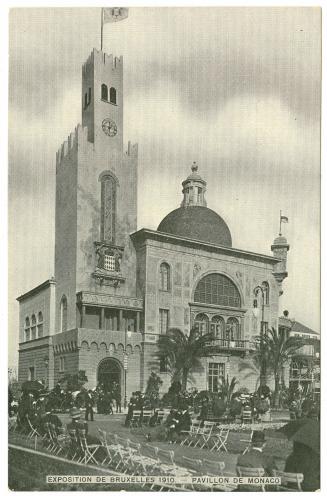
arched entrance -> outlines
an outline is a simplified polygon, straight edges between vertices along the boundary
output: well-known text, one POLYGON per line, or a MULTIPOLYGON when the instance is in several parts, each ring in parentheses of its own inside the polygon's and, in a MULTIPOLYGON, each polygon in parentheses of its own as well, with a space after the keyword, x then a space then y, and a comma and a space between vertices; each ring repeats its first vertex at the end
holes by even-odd
POLYGON ((115 389, 121 392, 122 372, 122 368, 119 362, 112 358, 106 358, 99 363, 98 370, 98 384, 102 386, 105 391, 109 391, 113 392, 115 389))

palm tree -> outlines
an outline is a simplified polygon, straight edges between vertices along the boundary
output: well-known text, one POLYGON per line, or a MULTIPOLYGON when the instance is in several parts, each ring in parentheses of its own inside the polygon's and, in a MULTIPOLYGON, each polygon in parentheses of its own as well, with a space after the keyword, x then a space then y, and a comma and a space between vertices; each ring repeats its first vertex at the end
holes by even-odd
POLYGON ((271 370, 274 376, 275 386, 273 401, 274 406, 279 395, 279 391, 282 371, 284 366, 296 353, 303 345, 304 343, 303 339, 294 336, 288 337, 285 333, 281 333, 273 328, 267 331, 267 333, 262 336, 262 351, 266 358, 267 368, 271 370))
POLYGON ((158 346, 159 350, 157 354, 158 357, 165 360, 167 366, 172 374, 172 381, 180 380, 182 387, 182 391, 186 390, 188 378, 191 370, 201 366, 200 359, 205 353, 205 345, 212 340, 212 335, 210 334, 201 335, 197 329, 192 328, 187 336, 179 328, 172 328, 164 335, 159 336, 158 346))
POLYGON ((227 378, 223 377, 221 379, 221 391, 223 398, 226 402, 227 406, 229 406, 231 401, 232 396, 236 385, 238 382, 236 377, 234 376, 229 382, 229 378, 227 374, 227 378))

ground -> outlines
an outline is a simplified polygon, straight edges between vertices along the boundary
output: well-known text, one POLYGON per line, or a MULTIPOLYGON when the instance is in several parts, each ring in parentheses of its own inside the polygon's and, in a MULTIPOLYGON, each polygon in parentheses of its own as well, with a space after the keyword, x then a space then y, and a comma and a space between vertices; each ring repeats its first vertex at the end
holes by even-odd
MULTIPOLYGON (((92 475, 92 470, 89 465, 87 468, 73 466, 57 461, 48 463, 36 455, 27 454, 9 449, 9 488, 15 490, 111 490, 115 489, 98 485, 90 487, 90 484, 69 486, 65 485, 60 486, 54 485, 50 487, 46 485, 45 478, 46 474, 67 474, 71 475, 75 474, 92 475)), ((153 445, 165 449, 174 450, 177 464, 186 466, 182 456, 191 458, 216 460, 225 462, 225 472, 234 475, 238 455, 242 452, 247 443, 239 441, 249 437, 249 432, 230 432, 227 445, 229 453, 222 452, 218 453, 205 449, 183 446, 155 440, 151 441, 153 445)), ((96 415, 93 422, 89 421, 89 434, 96 437, 98 427, 108 432, 113 432, 120 436, 136 441, 144 445, 149 442, 145 436, 148 432, 155 438, 154 432, 152 428, 136 429, 132 430, 124 426, 124 415, 117 414, 112 416, 96 415)), ((264 450, 275 458, 280 469, 284 468, 285 460, 292 448, 292 444, 285 439, 282 435, 274 431, 265 430, 267 442, 264 450)), ((60 416, 64 423, 68 423, 70 419, 67 413, 60 416)), ((138 489, 129 487, 129 489, 138 489)))

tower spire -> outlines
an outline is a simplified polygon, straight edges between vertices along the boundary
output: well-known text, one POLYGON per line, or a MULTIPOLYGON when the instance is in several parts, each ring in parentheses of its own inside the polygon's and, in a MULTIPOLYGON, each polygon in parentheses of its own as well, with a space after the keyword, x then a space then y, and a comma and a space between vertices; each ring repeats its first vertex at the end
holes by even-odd
POLYGON ((206 181, 204 181, 198 173, 198 166, 195 160, 192 164, 191 169, 192 173, 182 182, 183 189, 182 192, 184 196, 181 205, 182 207, 197 206, 202 206, 206 207, 207 205, 205 198, 206 186, 206 181))

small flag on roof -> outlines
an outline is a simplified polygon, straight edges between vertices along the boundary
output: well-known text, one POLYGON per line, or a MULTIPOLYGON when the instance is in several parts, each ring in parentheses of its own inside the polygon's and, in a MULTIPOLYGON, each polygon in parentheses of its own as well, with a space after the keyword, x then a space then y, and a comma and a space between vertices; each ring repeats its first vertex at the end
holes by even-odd
POLYGON ((109 23, 116 22, 126 19, 128 16, 128 8, 120 7, 113 7, 111 8, 103 8, 102 11, 102 19, 103 24, 109 23))

